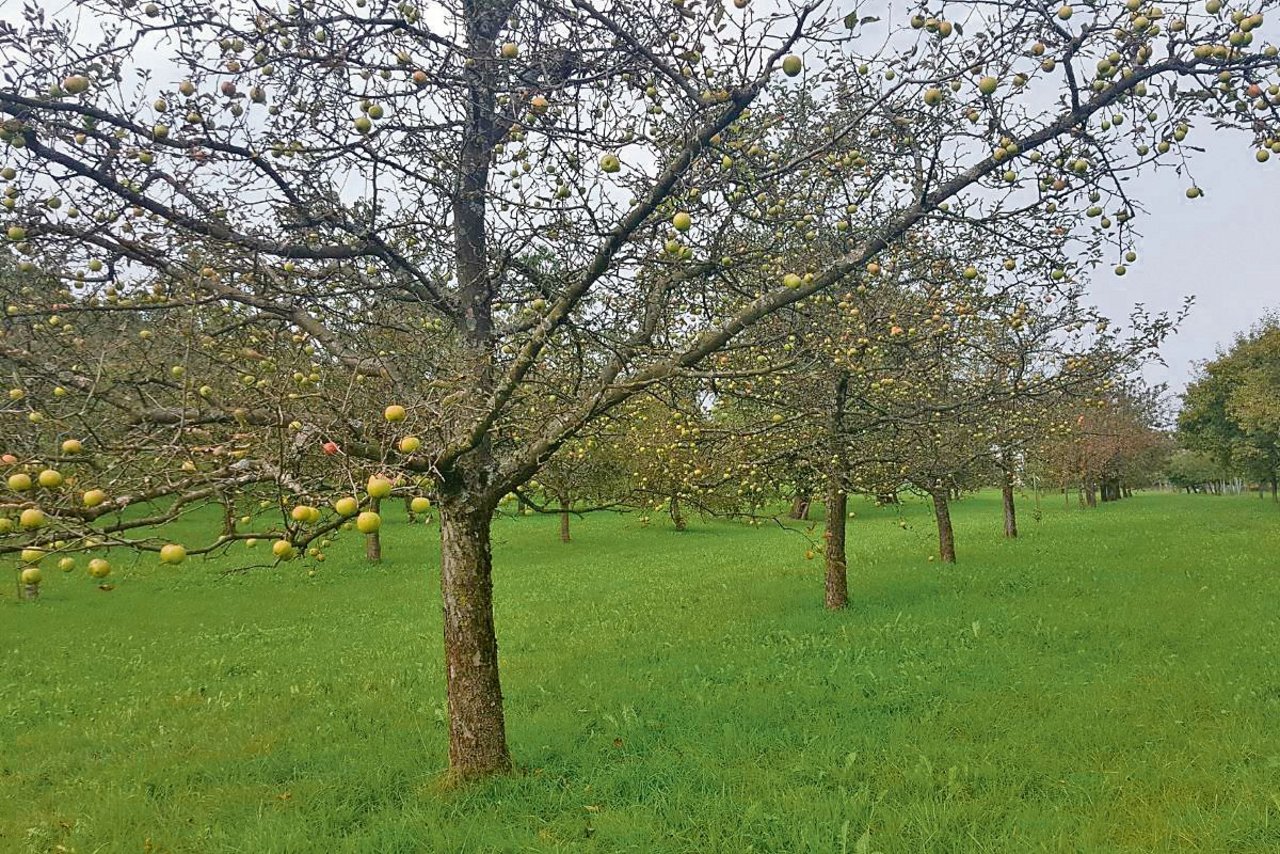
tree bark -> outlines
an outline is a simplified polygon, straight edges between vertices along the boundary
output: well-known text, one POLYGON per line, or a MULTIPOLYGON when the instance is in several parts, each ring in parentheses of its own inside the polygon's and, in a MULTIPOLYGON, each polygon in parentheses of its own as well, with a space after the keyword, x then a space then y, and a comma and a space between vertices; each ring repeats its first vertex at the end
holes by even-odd
POLYGON ((791 509, 789 513, 789 518, 796 520, 809 520, 810 512, 812 497, 809 493, 798 493, 794 497, 791 509))
POLYGON ((223 512, 222 535, 228 535, 235 533, 236 520, 234 503, 229 499, 223 496, 220 500, 223 512))
POLYGON ((26 601, 33 601, 39 598, 39 584, 19 584, 19 595, 21 600, 26 601))
POLYGON ((560 501, 560 542, 567 543, 571 541, 570 528, 570 504, 567 498, 561 496, 560 501))
POLYGON ((946 563, 956 563, 956 557, 953 528, 949 508, 948 490, 943 488, 931 491, 937 525, 939 544, 939 555, 941 560, 946 563))
POLYGON ((1017 538, 1018 534, 1014 488, 1010 478, 1006 474, 1006 480, 1002 487, 1002 497, 1004 524, 1004 537, 1009 538, 1017 538))
POLYGON ((441 583, 444 619, 444 639, 449 726, 449 773, 456 779, 469 779, 508 771, 512 768, 506 741, 502 693, 499 676, 498 651, 492 608, 492 566, 490 536, 493 507, 475 505, 460 498, 440 503, 441 545, 441 583))
MULTIPOLYGON (((380 531, 375 531, 366 535, 366 558, 369 563, 379 563, 381 559, 381 554, 380 531)), ((369 509, 374 513, 380 512, 381 503, 381 499, 375 498, 370 500, 369 509)))
POLYGON ((847 607, 848 601, 846 540, 847 510, 847 495, 842 486, 838 473, 833 473, 827 486, 825 530, 825 607, 830 610, 838 610, 847 607))
POLYGON ((679 501, 678 496, 672 494, 669 504, 669 513, 674 525, 676 531, 683 531, 687 529, 687 524, 682 512, 679 501))
POLYGON ((824 539, 825 586, 824 603, 827 610, 838 610, 847 607, 848 601, 846 537, 847 515, 847 493, 844 482, 846 466, 844 451, 843 416, 847 400, 848 374, 841 370, 835 377, 831 406, 827 426, 827 441, 830 454, 826 482, 824 539))
POLYGON ((1009 456, 1006 452, 1001 458, 1001 466, 1003 474, 1002 489, 1002 499, 1004 523, 1004 537, 1009 538, 1016 538, 1018 535, 1014 489, 1014 474, 1009 456))

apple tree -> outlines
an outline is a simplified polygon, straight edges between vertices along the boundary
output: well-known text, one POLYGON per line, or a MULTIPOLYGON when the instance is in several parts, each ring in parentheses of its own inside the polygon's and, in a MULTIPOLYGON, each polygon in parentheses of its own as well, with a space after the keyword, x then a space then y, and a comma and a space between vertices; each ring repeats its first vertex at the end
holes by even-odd
MULTIPOLYGON (((1033 210, 1075 211, 1096 225, 1119 272, 1131 247, 1137 211, 1122 178, 1146 166, 1185 168, 1192 131, 1232 126, 1246 133, 1260 162, 1276 149, 1276 50, 1263 35, 1273 0, 1227 11, 1218 1, 1170 13, 1139 0, 1088 5, 921 8, 898 27, 824 1, 642 4, 597 0, 328 0, 240 5, 78 0, 52 13, 32 6, 1 26, 0 136, 5 143, 3 232, 25 273, 57 277, 59 287, 27 286, 12 303, 3 358, 28 418, 4 421, 19 466, 43 470, 57 434, 82 432, 88 467, 108 466, 117 503, 170 502, 158 521, 217 496, 270 503, 279 558, 310 550, 354 516, 361 531, 378 528, 369 501, 424 490, 439 510, 450 770, 461 779, 510 769, 493 621, 489 531, 495 508, 586 427, 652 386, 705 367, 748 329, 786 307, 855 283, 875 288, 877 257, 921 240, 937 220, 1002 230, 1033 210), (837 254, 787 252, 827 226, 849 237, 837 254)), ((7 507, 51 519, 25 537, 99 538, 104 523, 69 486, 7 492, 7 507)), ((224 533, 191 550, 226 547, 224 533)), ((117 544, 154 547, 141 533, 117 544)))

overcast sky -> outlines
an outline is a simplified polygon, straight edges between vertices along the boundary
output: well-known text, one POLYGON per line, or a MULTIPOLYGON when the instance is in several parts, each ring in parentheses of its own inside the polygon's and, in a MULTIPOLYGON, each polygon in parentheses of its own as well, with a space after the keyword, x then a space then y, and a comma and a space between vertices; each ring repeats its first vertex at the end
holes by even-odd
POLYGON ((1204 190, 1204 198, 1187 200, 1184 192, 1192 181, 1171 171, 1144 175, 1131 185, 1148 212, 1140 218, 1139 260, 1123 278, 1112 276, 1105 267, 1095 272, 1091 290, 1098 305, 1116 319, 1124 318, 1133 302, 1176 311, 1184 295, 1195 295, 1196 303, 1180 331, 1162 350, 1168 368, 1154 366, 1147 371, 1149 380, 1167 383, 1178 392, 1193 372, 1193 362, 1212 357, 1217 345, 1229 343, 1234 333, 1247 329, 1269 308, 1280 310, 1280 251, 1273 258, 1271 240, 1280 241, 1280 158, 1261 164, 1256 163, 1246 135, 1211 130, 1207 126, 1188 137, 1188 142, 1206 149, 1191 160, 1193 182, 1204 190))

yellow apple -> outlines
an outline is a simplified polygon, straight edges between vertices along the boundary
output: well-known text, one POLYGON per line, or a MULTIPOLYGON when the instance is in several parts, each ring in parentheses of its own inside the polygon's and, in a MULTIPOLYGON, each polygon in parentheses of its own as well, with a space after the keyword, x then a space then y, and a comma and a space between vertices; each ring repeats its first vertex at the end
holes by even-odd
POLYGON ((90 80, 86 76, 80 75, 73 75, 64 79, 62 83, 62 88, 67 92, 71 94, 80 94, 88 90, 90 86, 90 80))

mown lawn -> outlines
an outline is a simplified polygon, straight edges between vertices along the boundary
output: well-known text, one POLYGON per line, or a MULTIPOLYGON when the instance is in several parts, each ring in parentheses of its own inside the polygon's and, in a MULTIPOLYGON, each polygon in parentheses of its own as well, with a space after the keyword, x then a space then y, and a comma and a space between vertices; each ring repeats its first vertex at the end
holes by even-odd
POLYGON ((115 554, 114 591, 100 592, 82 570, 64 576, 50 565, 41 602, 19 606, 7 581, 0 602, 0 851, 157 852, 917 852, 1144 851, 1269 852, 1280 850, 1280 509, 1258 499, 1146 495, 1086 513, 1048 496, 1038 523, 1024 500, 1024 539, 1002 541, 997 496, 972 497, 955 508, 960 566, 937 566, 929 510, 915 502, 899 510, 860 505, 850 528, 853 608, 842 614, 821 610, 821 562, 805 560, 806 538, 790 530, 694 520, 685 534, 629 516, 598 515, 574 523, 574 543, 558 543, 555 518, 504 519, 496 525, 497 605, 511 741, 520 775, 451 792, 438 786, 445 750, 435 528, 388 519, 382 566, 364 565, 356 536, 340 541, 313 578, 303 563, 224 576, 229 560, 167 568, 115 554))

